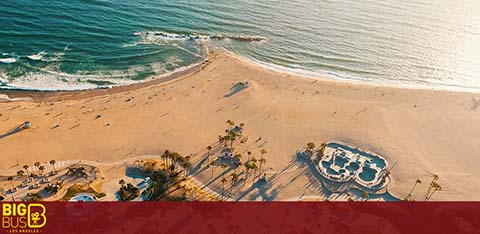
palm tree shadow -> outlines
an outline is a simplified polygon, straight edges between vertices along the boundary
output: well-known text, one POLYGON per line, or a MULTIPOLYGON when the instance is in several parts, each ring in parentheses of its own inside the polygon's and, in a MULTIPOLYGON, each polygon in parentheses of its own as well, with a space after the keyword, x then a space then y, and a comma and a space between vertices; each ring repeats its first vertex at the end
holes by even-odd
POLYGON ((326 196, 330 196, 332 193, 332 191, 338 191, 338 187, 337 189, 332 189, 339 185, 333 183, 329 183, 316 169, 314 164, 304 152, 298 151, 296 154, 296 159, 300 162, 302 166, 306 168, 307 170, 306 176, 308 177, 309 183, 304 186, 313 186, 318 189, 319 189, 322 194, 326 196))
POLYGON ((260 196, 262 199, 262 201, 273 201, 277 199, 279 194, 284 190, 294 183, 295 183, 297 179, 309 172, 304 167, 304 160, 298 160, 298 156, 296 154, 291 162, 284 168, 277 173, 273 175, 266 181, 259 180, 254 183, 246 190, 241 193, 235 200, 239 201, 240 200, 248 196, 248 200, 257 200, 260 196), (287 181, 282 183, 280 179, 284 179, 287 181), (285 178, 286 175, 289 178, 285 178), (253 193, 251 192, 256 191, 253 193))
MULTIPOLYGON (((233 169, 229 168, 227 169, 223 172, 214 178, 213 178, 208 182, 204 184, 204 187, 208 187, 213 189, 211 190, 216 190, 213 188, 208 186, 212 184, 221 178, 222 178, 230 172, 233 169)), ((219 185, 218 183, 215 187, 219 185)))
POLYGON ((200 173, 206 169, 206 167, 202 167, 207 160, 208 162, 208 157, 205 157, 201 159, 197 162, 194 168, 193 166, 190 170, 189 174, 192 175, 200 173))

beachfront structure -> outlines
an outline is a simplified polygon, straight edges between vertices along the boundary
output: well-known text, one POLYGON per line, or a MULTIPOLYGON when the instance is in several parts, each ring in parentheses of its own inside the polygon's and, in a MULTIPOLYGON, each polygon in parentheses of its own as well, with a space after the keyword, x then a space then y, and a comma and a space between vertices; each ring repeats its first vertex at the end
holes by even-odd
POLYGON ((320 156, 318 151, 312 154, 311 158, 317 171, 325 178, 332 181, 342 183, 352 182, 364 188, 371 190, 378 190, 383 188, 386 183, 387 161, 382 157, 377 155, 344 145, 336 143, 328 143, 323 152, 323 156, 320 156))
POLYGON ((93 194, 87 193, 80 193, 75 195, 68 201, 83 202, 92 202, 96 200, 95 196, 93 194))

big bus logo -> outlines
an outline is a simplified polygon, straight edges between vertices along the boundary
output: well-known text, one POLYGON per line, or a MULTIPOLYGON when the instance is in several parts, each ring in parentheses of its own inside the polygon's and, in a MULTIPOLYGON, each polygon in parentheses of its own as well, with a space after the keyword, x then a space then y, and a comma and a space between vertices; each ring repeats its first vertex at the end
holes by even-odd
POLYGON ((2 228, 11 231, 10 233, 16 233, 12 230, 27 229, 37 229, 41 228, 45 226, 47 221, 46 214, 46 208, 44 205, 36 203, 30 203, 26 204, 20 203, 3 203, 2 206, 2 228))

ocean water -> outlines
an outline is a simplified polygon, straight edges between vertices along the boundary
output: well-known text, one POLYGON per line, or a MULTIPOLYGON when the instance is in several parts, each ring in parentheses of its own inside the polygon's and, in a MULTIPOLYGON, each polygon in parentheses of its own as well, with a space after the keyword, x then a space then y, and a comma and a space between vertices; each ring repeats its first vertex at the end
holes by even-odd
POLYGON ((223 48, 236 54, 270 66, 311 74, 331 74, 332 79, 349 79, 369 82, 473 88, 480 88, 480 0, 404 0, 316 0, 265 1, 249 0, 226 1, 188 0, 173 1, 161 0, 55 0, 43 1, 21 0, 1 0, 0 5, 0 89, 66 90, 95 88, 114 85, 123 85, 143 81, 155 75, 165 74, 202 61, 208 48, 223 48))

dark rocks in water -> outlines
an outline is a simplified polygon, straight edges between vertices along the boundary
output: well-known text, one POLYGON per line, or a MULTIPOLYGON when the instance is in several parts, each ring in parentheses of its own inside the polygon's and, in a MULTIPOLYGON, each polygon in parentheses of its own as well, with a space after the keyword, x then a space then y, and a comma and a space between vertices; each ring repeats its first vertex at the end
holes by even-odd
POLYGON ((265 38, 256 36, 244 36, 226 35, 214 35, 210 36, 211 39, 215 39, 220 40, 229 39, 246 42, 257 42, 265 40, 265 38))
POLYGON ((265 38, 261 37, 255 37, 239 36, 231 36, 228 38, 240 41, 251 42, 257 42, 265 40, 265 38))
POLYGON ((208 35, 194 34, 179 34, 163 32, 146 32, 147 36, 148 34, 164 38, 165 39, 174 39, 189 40, 210 39, 221 40, 230 39, 245 42, 257 42, 267 40, 263 37, 257 36, 244 36, 232 35, 212 34, 208 35))

